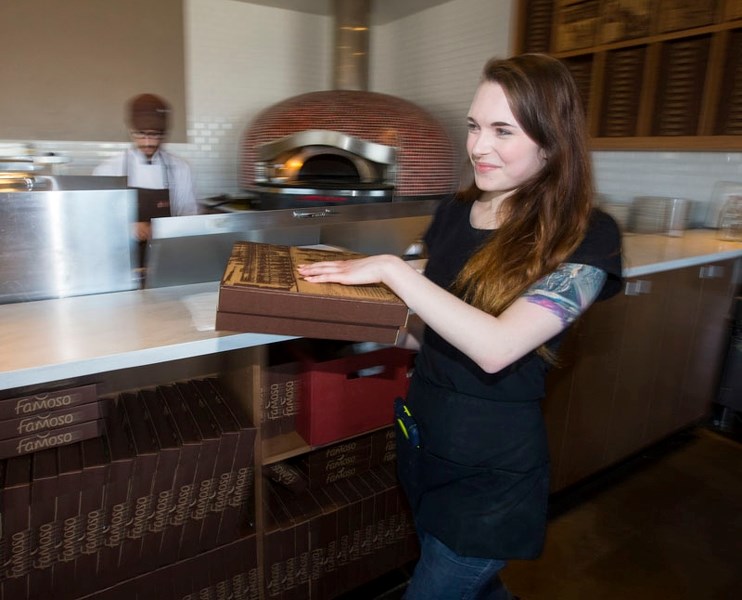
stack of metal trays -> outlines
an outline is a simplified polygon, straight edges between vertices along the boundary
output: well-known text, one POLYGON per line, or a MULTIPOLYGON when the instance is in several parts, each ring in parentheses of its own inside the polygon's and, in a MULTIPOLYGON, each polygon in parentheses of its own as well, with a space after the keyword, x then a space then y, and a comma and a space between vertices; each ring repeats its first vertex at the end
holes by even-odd
POLYGON ((69 162, 69 158, 53 154, 39 156, 33 155, 6 155, 0 154, 0 192, 29 191, 49 188, 49 182, 50 168, 54 165, 69 162))
POLYGON ((691 209, 693 203, 689 199, 655 196, 639 196, 634 198, 632 205, 630 220, 630 230, 636 233, 655 234, 660 233, 670 235, 680 235, 688 228, 691 209))

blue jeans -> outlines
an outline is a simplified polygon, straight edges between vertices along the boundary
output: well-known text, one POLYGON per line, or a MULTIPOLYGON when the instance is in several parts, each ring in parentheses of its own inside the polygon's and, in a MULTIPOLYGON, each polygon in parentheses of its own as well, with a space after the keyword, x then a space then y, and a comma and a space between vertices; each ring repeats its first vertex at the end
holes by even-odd
POLYGON ((412 578, 403 598, 407 600, 511 600, 512 597, 498 576, 499 571, 506 566, 506 562, 501 560, 460 556, 436 538, 418 530, 420 541, 420 558, 414 570, 412 578))

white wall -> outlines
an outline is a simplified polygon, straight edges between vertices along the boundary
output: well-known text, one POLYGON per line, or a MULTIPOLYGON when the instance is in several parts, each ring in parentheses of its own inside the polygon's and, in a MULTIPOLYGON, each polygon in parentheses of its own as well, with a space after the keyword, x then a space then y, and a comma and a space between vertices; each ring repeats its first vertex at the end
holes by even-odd
MULTIPOLYGON (((332 18, 230 0, 185 0, 186 74, 189 144, 172 144, 172 149, 188 159, 194 167, 199 197, 238 192, 237 173, 239 139, 245 127, 261 110, 280 100, 306 92, 327 89, 331 86, 332 18)), ((406 98, 428 109, 445 123, 457 145, 463 148, 465 115, 481 69, 487 57, 511 53, 514 0, 450 0, 414 15, 372 28, 369 89, 406 98)), ((715 181, 742 181, 742 152, 598 152, 594 154, 598 190, 618 201, 630 201, 635 195, 650 194, 681 196, 708 203, 715 181)), ((38 152, 52 151, 71 157, 74 161, 57 169, 60 173, 87 174, 100 159, 124 146, 86 142, 64 143, 52 140, 35 144, 38 152)), ((694 216, 698 222, 706 212, 702 203, 694 216)))
POLYGON ((330 63, 332 55, 332 21, 327 17, 228 0, 186 0, 186 55, 189 138, 193 147, 187 152, 202 196, 238 192, 237 175, 240 137, 249 123, 260 111, 281 100, 306 92, 327 89, 331 80, 330 63))
POLYGON ((458 147, 464 148, 466 115, 483 66, 488 58, 495 55, 506 56, 511 53, 511 0, 451 0, 443 4, 376 28, 372 35, 370 88, 376 91, 399 96, 423 106, 444 122, 458 147))

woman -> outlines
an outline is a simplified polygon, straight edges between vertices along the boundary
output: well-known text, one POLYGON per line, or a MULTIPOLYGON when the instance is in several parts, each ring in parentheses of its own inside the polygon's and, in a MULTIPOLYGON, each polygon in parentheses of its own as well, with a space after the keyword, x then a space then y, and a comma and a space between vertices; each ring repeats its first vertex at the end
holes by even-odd
POLYGON ((473 168, 474 182, 453 199, 441 202, 425 238, 430 256, 423 276, 397 257, 388 255, 300 266, 298 273, 308 281, 349 284, 384 283, 400 296, 425 326, 406 405, 420 432, 420 445, 412 445, 398 433, 398 464, 400 479, 411 504, 421 543, 421 555, 406 594, 406 599, 512 598, 497 575, 509 559, 535 558, 542 550, 546 522, 548 490, 548 449, 540 404, 545 392, 545 375, 562 333, 594 300, 608 297, 620 289, 620 232, 610 217, 592 208, 593 186, 583 113, 575 83, 562 62, 544 55, 532 54, 488 62, 468 113, 467 151, 473 168))

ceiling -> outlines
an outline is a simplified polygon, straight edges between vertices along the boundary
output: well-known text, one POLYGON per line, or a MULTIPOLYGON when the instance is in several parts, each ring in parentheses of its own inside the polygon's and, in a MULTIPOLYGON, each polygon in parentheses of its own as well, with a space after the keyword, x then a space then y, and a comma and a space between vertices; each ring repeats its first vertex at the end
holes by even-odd
MULTIPOLYGON (((446 2, 450 0, 371 0, 371 24, 384 24, 446 2)), ((321 15, 331 15, 333 2, 329 0, 239 0, 245 2, 260 5, 321 15)))

